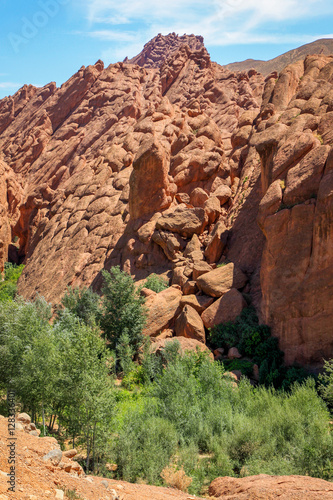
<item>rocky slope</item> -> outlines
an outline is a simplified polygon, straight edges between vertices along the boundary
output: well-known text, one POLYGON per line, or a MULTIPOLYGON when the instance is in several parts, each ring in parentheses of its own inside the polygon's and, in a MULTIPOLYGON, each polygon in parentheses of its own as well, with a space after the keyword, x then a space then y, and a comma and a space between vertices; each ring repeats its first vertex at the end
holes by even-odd
POLYGON ((19 286, 20 292, 29 299, 37 292, 53 302, 59 301, 67 286, 92 285, 97 291, 101 284, 100 270, 119 264, 139 281, 153 272, 168 275, 173 286, 157 295, 152 292, 146 301, 151 310, 145 334, 164 339, 174 334, 204 342, 206 329, 215 323, 234 319, 246 304, 242 293, 250 294, 262 320, 272 326, 289 363, 298 362, 316 367, 333 354, 331 328, 333 312, 332 237, 332 183, 333 57, 316 55, 288 66, 278 75, 274 73, 265 78, 255 71, 232 72, 212 62, 200 37, 159 35, 133 60, 104 67, 102 62, 80 70, 59 89, 52 83, 42 88, 25 86, 13 96, 0 101, 0 192, 1 200, 0 259, 27 262, 19 286))
POLYGON ((240 62, 236 62, 225 65, 226 68, 232 71, 247 71, 252 68, 266 76, 267 75, 274 71, 280 72, 289 64, 291 64, 305 58, 309 55, 319 54, 320 55, 333 55, 333 38, 328 39, 320 39, 291 50, 268 61, 248 59, 240 62))

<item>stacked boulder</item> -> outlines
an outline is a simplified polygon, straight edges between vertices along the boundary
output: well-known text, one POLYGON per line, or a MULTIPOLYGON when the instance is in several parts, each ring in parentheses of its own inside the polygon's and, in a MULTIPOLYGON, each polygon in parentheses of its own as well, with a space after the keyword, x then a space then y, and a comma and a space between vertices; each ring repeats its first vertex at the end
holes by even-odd
MULTIPOLYGON (((148 310, 148 317, 146 326, 143 333, 159 343, 156 349, 164 345, 170 338, 175 337, 182 343, 186 338, 196 341, 183 349, 195 349, 199 343, 202 350, 206 342, 206 329, 211 328, 219 324, 235 320, 241 313, 243 309, 247 305, 241 292, 247 283, 247 276, 233 263, 225 263, 214 268, 205 261, 194 262, 192 267, 187 259, 182 261, 184 265, 175 267, 173 279, 176 283, 159 293, 151 292, 147 298, 146 303, 148 310), (191 293, 187 293, 189 286, 193 287, 191 293)), ((188 245, 196 242, 193 238, 188 245)), ((200 251, 194 249, 193 253, 200 251)))

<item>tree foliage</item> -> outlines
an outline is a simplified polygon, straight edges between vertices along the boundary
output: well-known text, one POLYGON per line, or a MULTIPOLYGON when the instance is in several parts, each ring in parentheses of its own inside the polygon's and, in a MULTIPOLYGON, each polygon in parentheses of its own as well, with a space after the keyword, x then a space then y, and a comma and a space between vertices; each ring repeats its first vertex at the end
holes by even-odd
POLYGON ((4 301, 13 300, 17 294, 17 282, 24 268, 24 264, 17 266, 6 261, 3 276, 2 276, 0 272, 0 302, 4 301))
POLYGON ((110 272, 103 271, 104 284, 102 288, 103 297, 100 324, 105 336, 109 343, 111 349, 117 349, 123 342, 126 335, 130 345, 136 353, 143 342, 142 332, 146 319, 144 307, 144 298, 140 295, 140 291, 136 289, 134 281, 131 276, 120 270, 119 266, 111 268, 110 272))
MULTIPOLYGON (((63 306, 87 325, 90 326, 95 326, 99 320, 100 308, 100 297, 89 288, 76 288, 68 287, 67 291, 63 297, 61 302, 63 306)), ((63 311, 61 308, 58 312, 58 317, 60 317, 63 311)))

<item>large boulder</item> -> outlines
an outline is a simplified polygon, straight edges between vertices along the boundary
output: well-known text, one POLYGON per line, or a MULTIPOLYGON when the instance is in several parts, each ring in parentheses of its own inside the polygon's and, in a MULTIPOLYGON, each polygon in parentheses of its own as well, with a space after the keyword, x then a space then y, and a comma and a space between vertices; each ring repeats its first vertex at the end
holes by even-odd
POLYGON ((225 184, 221 184, 214 192, 214 196, 218 198, 221 205, 223 205, 229 201, 232 196, 232 192, 230 188, 230 187, 225 184))
POLYGON ((201 318, 206 328, 210 328, 216 325, 228 322, 233 321, 241 314, 242 310, 246 307, 246 303, 241 293, 236 289, 232 289, 227 292, 204 311, 201 318))
POLYGON ((205 203, 208 199, 209 197, 206 191, 199 187, 194 189, 191 193, 190 198, 190 202, 193 206, 194 207, 201 207, 203 208, 205 203))
POLYGON ((202 260, 203 256, 201 250, 201 244, 197 234, 194 234, 191 239, 187 244, 184 253, 184 257, 188 257, 190 258, 194 255, 200 255, 201 252, 201 258, 198 260, 202 260))
POLYGON ((195 339, 201 342, 205 343, 205 331, 203 323, 201 318, 197 311, 192 307, 190 305, 186 304, 180 314, 177 318, 175 322, 175 331, 177 336, 190 338, 195 339))
POLYGON ((212 271, 212 268, 207 262, 203 261, 194 263, 192 275, 194 281, 195 281, 199 278, 198 277, 208 272, 212 271))
POLYGON ((228 263, 200 276, 197 280, 197 285, 204 293, 213 297, 220 297, 232 288, 240 289, 244 287, 247 281, 247 278, 241 270, 232 263, 228 263))
POLYGON ((215 196, 211 196, 204 204, 204 208, 208 218, 209 224, 213 223, 217 220, 221 213, 221 208, 219 199, 215 196))
POLYGON ((163 330, 167 329, 171 321, 176 314, 180 304, 182 293, 178 285, 174 285, 154 295, 148 297, 145 305, 147 306, 148 312, 147 322, 143 332, 144 335, 153 337, 159 335, 163 330))
POLYGON ((169 342, 173 342, 178 341, 180 345, 180 349, 183 354, 186 352, 195 352, 198 350, 207 353, 212 360, 214 360, 213 354, 205 344, 197 340, 192 338, 180 337, 164 339, 154 341, 152 345, 152 351, 158 353, 162 353, 164 348, 169 342))
POLYGON ((42 460, 45 462, 51 462, 54 466, 58 466, 62 459, 62 451, 58 449, 54 449, 56 450, 52 450, 45 455, 43 456, 42 460))
POLYGON ((166 231, 155 231, 152 236, 154 242, 161 246, 167 258, 171 261, 175 259, 181 250, 185 245, 181 238, 178 234, 174 234, 166 231))
POLYGON ((208 218, 203 208, 188 208, 185 206, 178 206, 173 212, 162 215, 157 221, 155 228, 178 233, 185 237, 190 237, 194 234, 201 234, 208 223, 208 218))
POLYGON ((228 233, 229 233, 225 225, 222 221, 218 221, 208 239, 206 248, 204 254, 208 262, 211 263, 217 262, 220 258, 225 247, 227 241, 228 233))
POLYGON ((16 420, 18 422, 19 422, 24 425, 29 425, 31 422, 31 417, 27 414, 25 413, 21 413, 17 415, 16 420))
POLYGON ((184 295, 181 300, 180 303, 180 307, 184 307, 185 305, 189 305, 193 308, 200 314, 208 307, 213 303, 214 299, 211 297, 204 295, 197 295, 192 294, 188 295, 184 295))

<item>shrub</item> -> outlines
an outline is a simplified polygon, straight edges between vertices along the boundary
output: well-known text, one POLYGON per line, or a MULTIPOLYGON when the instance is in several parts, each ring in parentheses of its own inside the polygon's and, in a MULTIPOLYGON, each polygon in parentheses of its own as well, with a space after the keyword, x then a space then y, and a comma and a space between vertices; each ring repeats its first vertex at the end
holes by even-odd
POLYGON ((227 360, 223 362, 224 368, 228 371, 238 370, 242 372, 242 374, 250 378, 253 372, 253 364, 251 361, 239 359, 235 359, 233 360, 227 360))
POLYGON ((64 492, 66 497, 70 500, 83 500, 83 496, 82 498, 77 492, 76 489, 71 490, 69 489, 65 489, 64 492))
POLYGON ((23 264, 18 266, 12 263, 6 262, 5 264, 3 280, 1 283, 1 272, 0 275, 0 302, 3 301, 13 300, 17 294, 17 282, 22 273, 24 266, 23 264))
MULTIPOLYGON (((80 289, 68 287, 67 291, 61 301, 62 305, 86 324, 89 326, 95 325, 99 317, 99 311, 100 297, 96 294, 90 289, 85 287, 80 289)), ((58 316, 61 315, 61 310, 58 311, 58 316)))
POLYGON ((117 476, 128 481, 135 482, 141 479, 145 480, 151 484, 161 484, 160 475, 162 471, 168 464, 172 455, 175 453, 177 444, 177 433, 172 423, 167 420, 136 411, 135 410, 128 413, 124 424, 115 442, 114 457, 118 467, 117 472, 117 476))
MULTIPOLYGON (((260 383, 268 385, 272 384, 276 387, 280 386, 283 380, 283 372, 282 368, 283 358, 283 353, 279 348, 277 338, 271 336, 270 328, 266 325, 259 325, 259 321, 255 309, 251 306, 244 309, 236 321, 218 325, 211 329, 209 333, 209 341, 213 348, 222 347, 228 348, 233 347, 237 347, 242 355, 251 357, 260 369, 260 383)), ((249 373, 250 367, 245 365, 240 371, 249 373)), ((226 367, 230 369, 227 361, 226 367)))
POLYGON ((192 478, 188 477, 185 472, 182 465, 178 470, 176 466, 170 465, 163 469, 160 475, 163 479, 166 485, 170 487, 175 488, 184 492, 187 492, 189 487, 192 482, 192 478))
POLYGON ((167 277, 159 276, 153 273, 147 278, 143 286, 144 287, 149 289, 157 293, 158 293, 163 290, 168 288, 168 281, 167 277))
POLYGON ((332 413, 333 411, 333 359, 329 360, 324 360, 324 368, 323 373, 319 375, 319 391, 324 400, 326 401, 332 413))

